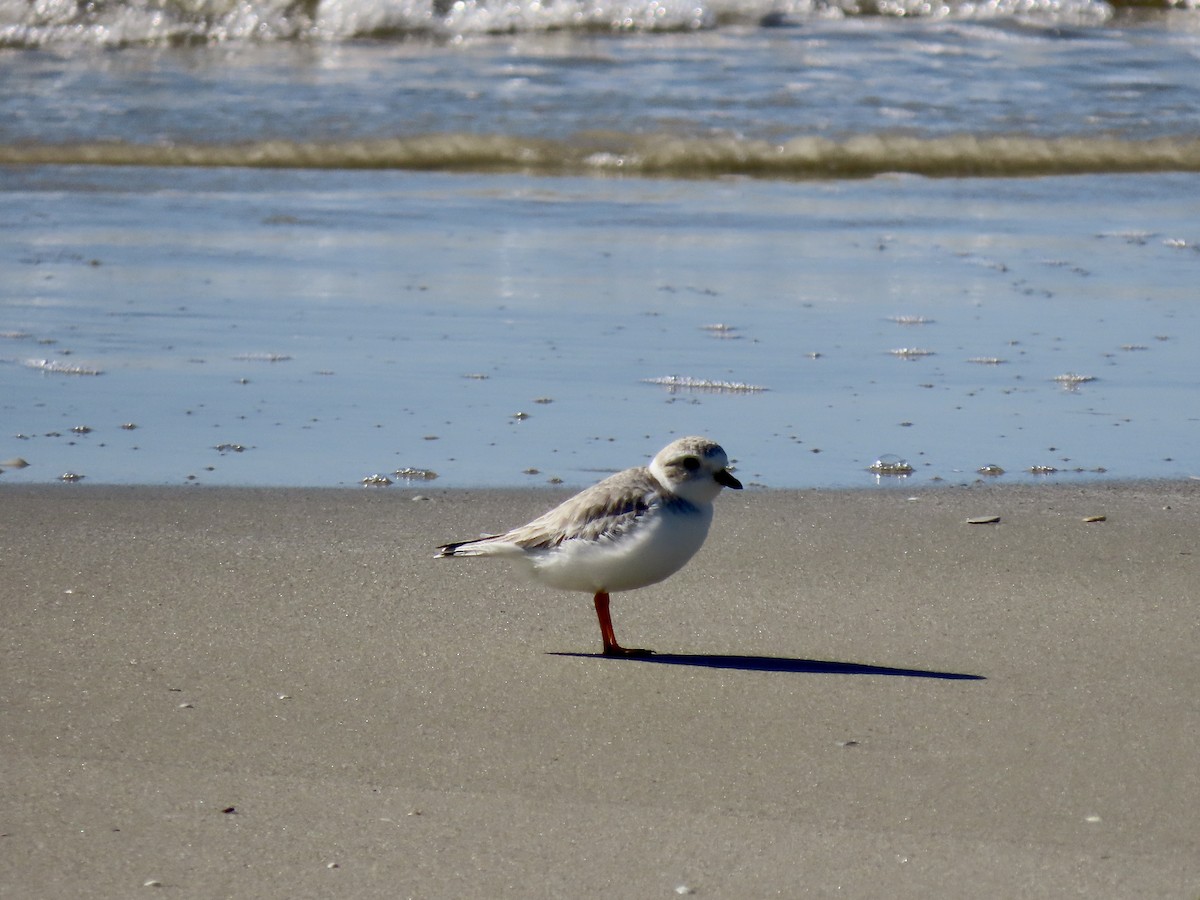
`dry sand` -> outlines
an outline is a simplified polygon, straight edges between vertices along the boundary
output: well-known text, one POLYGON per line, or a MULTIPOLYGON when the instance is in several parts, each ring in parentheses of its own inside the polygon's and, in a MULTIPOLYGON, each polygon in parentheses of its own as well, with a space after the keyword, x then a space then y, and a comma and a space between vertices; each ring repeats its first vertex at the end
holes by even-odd
POLYGON ((966 489, 725 493, 706 549, 667 583, 613 598, 617 637, 664 654, 649 661, 603 660, 590 599, 523 583, 496 560, 433 560, 434 544, 522 522, 559 497, 545 492, 399 492, 61 486, 0 488, 0 896, 16 898, 163 897, 769 897, 1200 897, 1200 675, 1197 615, 1200 482, 1143 485, 966 489), (1000 515, 999 524, 966 524, 982 515, 1000 515))

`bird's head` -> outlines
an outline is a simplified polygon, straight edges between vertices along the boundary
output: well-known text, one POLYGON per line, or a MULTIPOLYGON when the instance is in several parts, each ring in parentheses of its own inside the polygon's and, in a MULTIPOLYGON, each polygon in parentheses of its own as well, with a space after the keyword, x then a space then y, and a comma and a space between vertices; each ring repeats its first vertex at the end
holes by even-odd
POLYGON ((676 440, 657 453, 650 465, 651 473, 674 493, 693 503, 710 503, 723 487, 741 490, 742 484, 728 471, 729 459, 723 448, 711 440, 701 437, 692 436, 676 440))

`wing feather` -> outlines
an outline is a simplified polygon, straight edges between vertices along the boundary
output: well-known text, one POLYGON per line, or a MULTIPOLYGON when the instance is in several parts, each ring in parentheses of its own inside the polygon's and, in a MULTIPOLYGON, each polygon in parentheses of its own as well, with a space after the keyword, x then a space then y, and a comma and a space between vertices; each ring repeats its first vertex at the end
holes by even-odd
POLYGON ((669 492, 647 467, 638 467, 615 474, 588 488, 528 523, 504 533, 471 540, 450 543, 440 547, 438 556, 472 556, 522 554, 528 551, 552 548, 569 541, 593 541, 610 540, 634 527, 648 512, 659 506, 688 506, 688 502, 669 492))
POLYGON ((595 541, 612 538, 628 529, 661 501, 662 486, 646 468, 641 467, 616 474, 579 493, 531 522, 508 533, 505 537, 525 550, 554 547, 571 540, 595 541))

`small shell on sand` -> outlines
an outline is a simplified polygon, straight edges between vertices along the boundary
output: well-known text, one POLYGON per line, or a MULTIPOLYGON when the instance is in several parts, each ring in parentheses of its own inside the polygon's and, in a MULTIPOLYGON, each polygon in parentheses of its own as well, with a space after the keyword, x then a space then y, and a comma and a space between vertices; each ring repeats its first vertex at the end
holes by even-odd
POLYGON ((1068 389, 1073 389, 1082 384, 1091 382, 1096 380, 1096 376, 1073 373, 1067 373, 1053 377, 1053 381, 1061 384, 1068 389))
POLYGON ((420 480, 435 480, 439 475, 433 470, 410 467, 405 467, 394 471, 394 476, 411 481, 420 480))
POLYGON ((255 352, 236 355, 233 359, 239 361, 246 361, 274 363, 292 360, 291 355, 271 352, 255 352))
POLYGON ((914 470, 913 466, 904 459, 894 454, 881 454, 867 469, 871 472, 878 475, 905 476, 912 474, 914 470))
POLYGON ((57 374, 94 376, 103 374, 103 370, 80 365, 70 365, 56 360, 42 359, 30 359, 25 361, 25 366, 42 371, 57 374))
POLYGON ((738 382, 732 382, 693 378, 686 376, 663 376, 642 379, 643 383, 658 385, 666 387, 673 392, 681 389, 705 391, 719 393, 755 393, 767 391, 766 387, 738 382))
POLYGON ((737 328, 732 325, 724 323, 716 323, 702 326, 702 330, 706 331, 715 338, 727 340, 733 340, 740 339, 741 335, 737 333, 737 328))

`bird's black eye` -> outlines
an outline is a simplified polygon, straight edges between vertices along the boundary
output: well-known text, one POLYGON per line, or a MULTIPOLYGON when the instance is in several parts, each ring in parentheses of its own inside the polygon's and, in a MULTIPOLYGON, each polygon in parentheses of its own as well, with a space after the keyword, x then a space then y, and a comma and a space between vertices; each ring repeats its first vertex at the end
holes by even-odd
POLYGON ((683 467, 689 472, 693 472, 699 469, 701 464, 699 459, 693 456, 689 456, 684 458, 682 462, 683 467))

